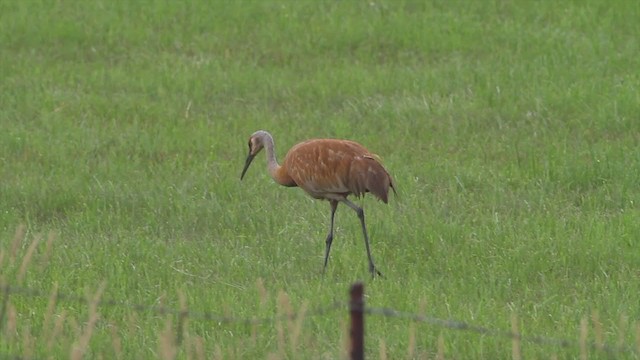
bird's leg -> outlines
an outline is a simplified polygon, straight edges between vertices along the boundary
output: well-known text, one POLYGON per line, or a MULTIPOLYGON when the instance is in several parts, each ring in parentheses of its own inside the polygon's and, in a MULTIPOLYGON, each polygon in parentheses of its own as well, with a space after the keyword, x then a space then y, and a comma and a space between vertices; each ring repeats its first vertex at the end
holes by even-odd
POLYGON ((365 218, 363 209, 345 198, 341 201, 354 210, 357 214, 360 220, 364 236, 365 244, 368 258, 369 262, 369 270, 373 278, 376 274, 382 277, 382 273, 376 269, 372 257, 370 250, 369 239, 368 241, 368 236, 365 224, 365 218))
POLYGON ((326 240, 326 248, 325 255, 323 273, 326 269, 326 265, 327 266, 330 249, 332 243, 334 230, 334 219, 336 210, 338 205, 338 201, 334 200, 330 200, 331 210, 330 228, 326 240))

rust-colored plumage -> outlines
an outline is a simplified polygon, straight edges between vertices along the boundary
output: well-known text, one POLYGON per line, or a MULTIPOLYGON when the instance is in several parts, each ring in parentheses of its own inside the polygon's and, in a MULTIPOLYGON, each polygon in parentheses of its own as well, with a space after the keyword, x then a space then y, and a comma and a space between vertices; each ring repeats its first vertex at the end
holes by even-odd
POLYGON ((331 207, 331 224, 326 240, 324 267, 326 269, 333 236, 335 212, 340 201, 356 211, 361 222, 369 263, 369 270, 373 275, 381 273, 376 269, 371 256, 363 209, 346 198, 351 194, 360 197, 369 192, 387 204, 390 187, 395 192, 393 179, 379 161, 377 157, 361 145, 353 141, 332 139, 315 139, 302 142, 291 148, 286 155, 282 165, 277 164, 273 138, 268 132, 261 130, 251 135, 249 142, 249 152, 241 176, 242 180, 255 155, 265 148, 267 155, 267 167, 272 178, 280 185, 301 188, 314 198, 329 200, 331 207))

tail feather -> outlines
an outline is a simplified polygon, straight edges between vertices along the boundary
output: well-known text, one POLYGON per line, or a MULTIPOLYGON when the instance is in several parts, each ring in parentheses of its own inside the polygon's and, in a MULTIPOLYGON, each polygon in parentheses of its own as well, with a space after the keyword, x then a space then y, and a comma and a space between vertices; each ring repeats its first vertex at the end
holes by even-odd
POLYGON ((396 195, 395 184, 391 176, 378 160, 370 156, 363 156, 352 163, 350 175, 351 183, 349 187, 353 194, 358 197, 362 196, 367 192, 369 192, 385 203, 388 203, 388 196, 390 187, 396 195))

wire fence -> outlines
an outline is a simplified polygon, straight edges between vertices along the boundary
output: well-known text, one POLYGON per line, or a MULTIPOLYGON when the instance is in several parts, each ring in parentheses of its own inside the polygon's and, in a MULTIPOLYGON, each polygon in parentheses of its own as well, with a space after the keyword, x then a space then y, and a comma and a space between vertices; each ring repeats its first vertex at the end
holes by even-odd
POLYGON ((561 348, 578 348, 585 345, 590 349, 602 351, 612 355, 625 353, 634 354, 640 354, 640 350, 638 346, 634 347, 621 345, 616 345, 600 344, 596 342, 589 342, 581 345, 580 340, 534 335, 524 335, 518 332, 508 331, 469 324, 464 322, 453 320, 448 320, 412 313, 400 311, 388 308, 376 308, 366 307, 363 311, 367 314, 394 318, 407 319, 419 323, 424 323, 451 330, 455 330, 466 331, 491 336, 517 340, 540 345, 561 348))
MULTIPOLYGON (((271 317, 239 318, 241 317, 225 316, 213 312, 174 308, 162 305, 147 305, 109 299, 100 299, 97 303, 98 307, 109 308, 122 308, 141 313, 151 313, 157 315, 173 315, 177 317, 213 322, 219 324, 261 325, 262 324, 274 323, 278 321, 294 319, 303 314, 299 313, 282 315, 271 317)), ((2 324, 4 313, 5 305, 11 295, 20 295, 30 297, 50 298, 52 294, 37 290, 18 286, 2 285, 0 288, 0 292, 3 296, 3 305, 0 309, 0 324, 2 324)), ((337 309, 346 309, 347 305, 346 302, 340 302, 336 301, 328 305, 318 307, 304 313, 304 317, 311 317, 325 315, 337 309)), ((70 294, 61 293, 56 291, 54 295, 57 301, 80 303, 88 303, 87 297, 70 294)))
MULTIPOLYGON (((615 345, 605 344, 602 340, 586 341, 586 336, 579 339, 573 339, 521 334, 515 326, 510 330, 491 328, 456 320, 446 319, 384 307, 369 307, 364 304, 363 290, 354 298, 354 288, 363 285, 359 283, 352 285, 351 299, 347 301, 335 301, 330 304, 299 312, 293 312, 267 317, 235 317, 207 311, 196 311, 160 305, 147 305, 109 299, 96 299, 95 306, 102 308, 123 308, 138 313, 149 313, 157 315, 172 315, 180 319, 191 319, 212 322, 218 324, 258 325, 276 323, 283 321, 311 317, 326 316, 339 311, 343 314, 348 311, 351 315, 352 324, 350 349, 352 359, 362 359, 364 355, 364 345, 354 343, 364 341, 364 324, 354 324, 354 314, 362 314, 361 320, 364 321, 364 316, 376 316, 426 324, 448 330, 474 333, 497 338, 509 339, 518 342, 526 342, 548 347, 585 349, 597 350, 613 358, 621 356, 640 357, 640 325, 636 327, 638 332, 636 336, 638 343, 634 346, 625 345, 620 342, 615 345), (363 347, 354 353, 353 348, 363 347)), ((56 289, 49 293, 40 290, 0 283, 0 330, 4 328, 9 298, 17 296, 56 299, 56 302, 70 302, 84 304, 92 302, 88 297, 60 292, 56 289)), ((0 353, 0 359, 26 359, 20 355, 0 353)))

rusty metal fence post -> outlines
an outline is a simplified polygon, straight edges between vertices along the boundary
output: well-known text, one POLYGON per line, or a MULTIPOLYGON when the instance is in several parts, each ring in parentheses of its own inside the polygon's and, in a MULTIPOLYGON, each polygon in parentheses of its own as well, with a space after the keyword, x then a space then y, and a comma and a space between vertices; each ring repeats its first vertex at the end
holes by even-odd
POLYGON ((352 285, 350 289, 350 300, 349 304, 351 321, 350 334, 350 360, 364 360, 364 288, 363 283, 359 282, 352 285))

